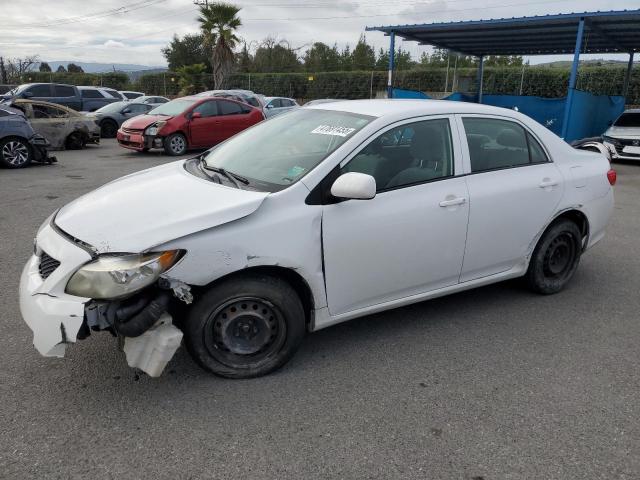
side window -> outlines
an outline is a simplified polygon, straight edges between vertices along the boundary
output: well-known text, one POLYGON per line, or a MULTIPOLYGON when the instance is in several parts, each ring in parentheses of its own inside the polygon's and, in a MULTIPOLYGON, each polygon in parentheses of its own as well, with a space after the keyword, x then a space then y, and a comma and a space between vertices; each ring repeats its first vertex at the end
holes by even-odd
POLYGON ((202 117, 210 117, 218 115, 218 109, 217 102, 213 101, 208 101, 201 104, 194 108, 193 112, 197 112, 201 113, 202 117))
POLYGON ((546 161, 546 157, 537 142, 530 153, 530 145, 528 137, 535 141, 519 124, 507 120, 472 117, 465 117, 463 121, 469 149, 472 172, 478 172, 527 165, 534 162, 546 161), (544 160, 540 160, 541 153, 544 160), (534 151, 537 146, 538 151, 534 151))
POLYGON ((155 103, 165 103, 169 101, 168 99, 161 97, 157 97, 155 103))
POLYGON ((52 118, 68 118, 69 116, 67 111, 57 108, 50 108, 52 118))
POLYGON ((543 163, 549 161, 543 149, 539 143, 531 134, 527 132, 527 138, 529 149, 530 159, 531 163, 543 163))
POLYGON ((73 87, 61 85, 54 85, 54 96, 57 97, 72 97, 76 95, 73 87))
POLYGON ((36 104, 32 104, 33 118, 36 119, 45 119, 56 118, 59 111, 58 109, 53 108, 43 105, 36 104))
POLYGON ((33 97, 51 97, 51 93, 50 86, 49 84, 44 84, 40 85, 36 85, 32 86, 27 90, 31 93, 33 97))
POLYGON ((375 178, 378 192, 393 188, 401 187, 452 176, 454 172, 453 165, 453 151, 450 124, 448 119, 438 119, 417 122, 403 125, 385 132, 372 141, 343 167, 342 172, 358 172, 371 175, 375 178))
POLYGON ((84 98, 104 98, 100 92, 98 90, 94 89, 82 89, 81 92, 81 97, 84 98))
POLYGON ((129 104, 128 107, 132 113, 144 113, 148 111, 149 109, 147 105, 141 104, 129 104))
POLYGON ((219 107, 220 115, 233 115, 243 113, 243 109, 242 106, 236 103, 227 101, 218 101, 219 107))

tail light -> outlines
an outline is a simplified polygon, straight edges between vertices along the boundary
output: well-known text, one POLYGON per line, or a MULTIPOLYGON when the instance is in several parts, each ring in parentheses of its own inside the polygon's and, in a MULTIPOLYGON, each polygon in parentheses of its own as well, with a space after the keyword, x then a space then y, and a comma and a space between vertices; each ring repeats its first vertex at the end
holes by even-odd
POLYGON ((613 169, 609 169, 607 173, 607 178, 611 186, 615 185, 617 180, 617 174, 615 170, 613 169))

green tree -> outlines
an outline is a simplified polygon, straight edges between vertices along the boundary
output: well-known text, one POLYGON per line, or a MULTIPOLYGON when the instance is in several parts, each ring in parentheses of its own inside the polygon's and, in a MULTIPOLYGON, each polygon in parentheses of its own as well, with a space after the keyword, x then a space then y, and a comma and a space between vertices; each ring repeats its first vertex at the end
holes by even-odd
POLYGON ((254 60, 252 56, 249 52, 246 42, 244 42, 241 52, 236 55, 236 61, 237 69, 239 73, 250 73, 254 71, 254 60))
POLYGON ((176 72, 179 77, 180 95, 190 95, 195 93, 201 89, 203 84, 202 77, 206 68, 204 64, 195 64, 193 65, 186 65, 178 68, 176 72))
POLYGON ((358 42, 355 47, 351 56, 352 60, 352 66, 353 70, 371 70, 375 67, 376 61, 375 52, 373 48, 366 43, 366 36, 361 35, 358 42))
POLYGON ((515 67, 523 65, 523 58, 517 55, 509 56, 510 55, 495 56, 489 55, 484 60, 484 66, 513 66, 515 67))
POLYGON ((63 73, 67 72, 67 71, 63 65, 59 65, 59 66, 56 71, 58 73, 63 73))
POLYGON ((215 89, 222 88, 225 79, 232 69, 234 62, 234 55, 233 50, 239 39, 235 33, 242 23, 237 15, 241 8, 232 4, 221 2, 203 5, 199 7, 200 15, 198 19, 204 39, 205 46, 211 53, 211 64, 215 89))
MULTIPOLYGON (((330 71, 338 71, 336 70, 344 71, 348 71, 352 70, 352 55, 350 45, 347 44, 339 55, 339 63, 337 66, 333 66, 330 71)), ((334 45, 334 49, 337 55, 337 46, 334 45)))
POLYGON ((211 71, 211 60, 206 51, 204 45, 204 38, 202 34, 188 34, 181 38, 174 34, 172 41, 166 47, 161 50, 168 63, 169 70, 174 71, 181 67, 186 65, 203 64, 207 67, 207 71, 211 71))
POLYGON ((334 71, 339 69, 340 57, 336 47, 332 48, 321 42, 315 42, 305 53, 303 60, 304 62, 304 67, 307 72, 319 72, 334 71))
POLYGON ((50 66, 47 62, 41 62, 39 66, 39 71, 42 72, 51 72, 52 70, 50 66))
POLYGON ((67 66, 67 71, 70 73, 84 73, 82 67, 73 63, 69 63, 67 66))

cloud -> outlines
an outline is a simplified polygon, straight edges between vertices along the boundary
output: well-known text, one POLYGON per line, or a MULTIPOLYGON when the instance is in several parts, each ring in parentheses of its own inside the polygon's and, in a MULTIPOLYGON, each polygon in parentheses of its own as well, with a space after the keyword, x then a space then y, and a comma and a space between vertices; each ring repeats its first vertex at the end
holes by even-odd
POLYGON ((103 46, 107 47, 108 48, 124 48, 125 46, 125 44, 121 42, 110 39, 105 42, 104 42, 103 46))

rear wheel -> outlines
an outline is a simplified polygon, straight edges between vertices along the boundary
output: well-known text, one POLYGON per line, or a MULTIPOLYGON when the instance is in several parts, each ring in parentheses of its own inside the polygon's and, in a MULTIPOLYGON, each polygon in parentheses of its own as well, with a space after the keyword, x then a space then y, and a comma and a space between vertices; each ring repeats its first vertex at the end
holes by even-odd
POLYGON ((183 155, 187 150, 187 139, 183 134, 179 133, 174 133, 165 138, 164 143, 164 149, 167 154, 172 156, 176 156, 183 155))
POLYGON ((529 286, 535 291, 542 294, 551 294, 556 293, 563 289, 573 276, 578 266, 582 248, 582 236, 579 228, 572 220, 562 219, 555 222, 545 231, 533 253, 526 276, 529 286))
POLYGON ((284 365, 293 355, 299 346, 305 334, 305 318, 303 306, 295 290, 287 283, 279 278, 263 275, 237 277, 215 286, 201 297, 191 310, 187 318, 185 329, 186 344, 192 356, 204 368, 217 375, 230 378, 250 378, 265 375, 284 365))
POLYGON ((32 159, 32 152, 30 146, 25 140, 17 138, 10 138, 6 139, 0 140, 0 164, 6 168, 20 168, 25 167, 31 163, 32 159))
POLYGON ((106 119, 101 122, 100 126, 101 130, 101 138, 112 138, 116 137, 117 132, 118 128, 117 123, 110 119, 106 119))
POLYGON ((71 133, 67 138, 65 144, 66 149, 71 150, 76 150, 84 148, 86 144, 86 140, 84 136, 81 132, 76 132, 71 133))

